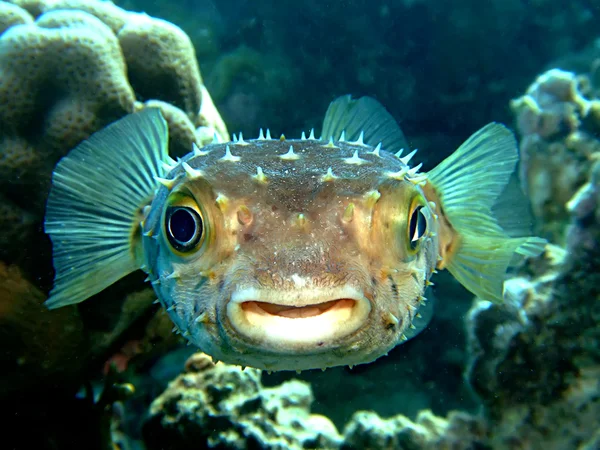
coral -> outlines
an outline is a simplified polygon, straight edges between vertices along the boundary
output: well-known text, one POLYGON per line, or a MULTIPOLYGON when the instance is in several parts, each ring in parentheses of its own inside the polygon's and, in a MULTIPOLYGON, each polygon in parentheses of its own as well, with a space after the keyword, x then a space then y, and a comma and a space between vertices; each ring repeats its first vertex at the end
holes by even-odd
POLYGON ((171 131, 170 150, 175 156, 190 152, 193 142, 202 145, 216 133, 220 140, 228 140, 227 130, 202 82, 194 49, 185 33, 168 22, 122 9, 109 2, 93 0, 16 0, 0 2, 0 204, 0 311, 3 367, 0 394, 3 398, 29 392, 29 397, 19 399, 20 410, 35 406, 41 418, 53 405, 42 402, 63 390, 73 395, 91 368, 98 368, 122 345, 133 325, 141 327, 152 317, 154 295, 151 289, 139 290, 144 277, 136 273, 100 294, 101 300, 50 312, 43 305, 52 276, 50 243, 42 228, 44 207, 54 166, 68 151, 92 133, 126 114, 148 106, 159 107, 164 113, 171 131))
POLYGON ((498 447, 529 448, 595 448, 600 414, 600 301, 599 279, 600 253, 600 162, 592 166, 590 179, 567 204, 566 209, 573 216, 566 235, 566 251, 556 248, 547 251, 540 268, 532 267, 538 273, 533 279, 517 278, 506 283, 507 303, 496 306, 478 299, 468 318, 472 358, 468 373, 468 379, 483 401, 493 432, 489 441, 498 447))
POLYGON ((220 363, 214 364, 207 355, 197 353, 186 362, 186 372, 171 382, 167 390, 151 404, 150 417, 144 428, 145 441, 149 449, 181 449, 195 447, 210 447, 237 449, 254 448, 285 449, 318 448, 335 448, 339 446, 340 438, 335 427, 326 417, 310 414, 310 406, 313 400, 309 384, 294 380, 273 388, 263 388, 260 381, 260 371, 256 369, 245 369, 220 363))
POLYGON ((522 158, 521 177, 525 184, 530 197, 534 215, 538 220, 541 233, 550 238, 553 242, 562 243, 564 239, 564 232, 569 217, 564 205, 587 179, 591 160, 600 156, 600 141, 593 135, 600 127, 600 100, 586 97, 593 94, 588 77, 575 75, 574 73, 553 69, 539 76, 528 89, 525 95, 512 101, 511 106, 516 116, 518 130, 522 136, 520 148, 522 158))
MULTIPOLYGON (((108 2, 67 0, 37 1, 16 0, 0 3, 0 28, 5 30, 0 39, 0 70, 3 82, 0 88, 0 192, 19 207, 34 214, 40 221, 52 169, 59 158, 92 133, 125 114, 144 107, 144 102, 162 109, 173 131, 170 147, 173 153, 179 155, 189 152, 194 141, 201 145, 216 132, 222 140, 227 140, 227 130, 202 83, 194 50, 187 36, 176 25, 141 14, 127 12, 108 2)), ((17 256, 6 247, 0 256, 5 260, 11 261, 17 256)), ((9 223, 4 223, 3 232, 11 232, 9 223)))
POLYGON ((343 450, 376 449, 415 449, 468 449, 481 444, 486 431, 485 426, 479 420, 464 413, 456 412, 449 413, 448 419, 436 416, 429 410, 422 410, 414 422, 402 415, 395 416, 384 420, 374 413, 364 411, 356 413, 346 427, 344 433, 343 450))

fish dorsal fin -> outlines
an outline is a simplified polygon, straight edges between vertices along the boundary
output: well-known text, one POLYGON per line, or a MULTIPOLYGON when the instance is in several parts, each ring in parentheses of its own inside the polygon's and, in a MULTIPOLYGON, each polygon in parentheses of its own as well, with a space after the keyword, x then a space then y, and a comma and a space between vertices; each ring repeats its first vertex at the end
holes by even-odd
POLYGON ((536 256, 543 251, 546 241, 536 237, 515 237, 519 230, 517 225, 521 208, 510 208, 505 200, 498 201, 503 192, 510 194, 510 186, 507 187, 518 161, 518 150, 514 135, 501 124, 491 123, 475 133, 454 153, 428 173, 428 179, 437 195, 446 216, 455 233, 455 244, 452 251, 439 266, 448 269, 459 282, 476 295, 487 300, 497 301, 503 299, 503 284, 508 267, 518 256, 536 256), (509 224, 509 230, 504 230, 495 217, 494 211, 504 215, 502 223, 509 224))
POLYGON ((140 235, 140 209, 150 201, 157 186, 155 178, 162 176, 161 162, 166 160, 168 145, 168 130, 166 122, 158 109, 149 108, 136 113, 128 115, 94 134, 75 148, 58 163, 53 174, 52 184, 46 208, 45 231, 52 239, 55 274, 54 286, 46 303, 50 309, 80 302, 101 291, 126 275, 140 268, 141 262, 135 259, 140 235))
POLYGON ((357 140, 362 132, 364 132, 363 143, 374 147, 380 143, 385 150, 395 153, 402 149, 408 150, 408 144, 402 130, 388 111, 377 101, 370 97, 362 97, 358 99, 352 99, 350 94, 338 98, 331 102, 324 117, 322 128, 322 138, 326 140, 333 136, 333 140, 338 140, 342 132, 345 132, 345 138, 349 141, 357 140))

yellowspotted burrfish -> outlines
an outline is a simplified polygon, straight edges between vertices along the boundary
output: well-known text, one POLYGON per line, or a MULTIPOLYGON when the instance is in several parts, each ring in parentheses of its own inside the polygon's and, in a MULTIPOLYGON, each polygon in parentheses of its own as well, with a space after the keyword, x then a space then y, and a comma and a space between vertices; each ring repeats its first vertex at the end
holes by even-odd
POLYGON ((481 298, 501 302, 506 269, 520 258, 540 254, 546 241, 528 235, 516 197, 504 198, 519 158, 514 135, 501 124, 489 124, 470 137, 460 148, 427 174, 409 164, 414 155, 394 119, 376 100, 366 97, 356 100, 344 95, 330 104, 323 122, 321 139, 312 133, 299 139, 274 138, 262 131, 257 139, 234 138, 230 143, 216 141, 175 161, 168 156, 168 127, 159 110, 150 108, 129 115, 99 131, 70 152, 55 168, 44 228, 51 238, 56 276, 47 307, 54 308, 81 302, 139 268, 146 272, 159 300, 182 336, 218 361, 270 370, 301 370, 372 362, 425 327, 430 313, 425 291, 437 269, 448 269, 461 284, 481 298))

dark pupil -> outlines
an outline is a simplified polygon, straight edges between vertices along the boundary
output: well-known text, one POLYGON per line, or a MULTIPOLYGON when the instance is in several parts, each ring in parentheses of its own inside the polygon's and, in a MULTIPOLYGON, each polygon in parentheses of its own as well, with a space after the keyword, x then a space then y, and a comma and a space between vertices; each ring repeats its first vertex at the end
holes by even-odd
POLYGON ((422 206, 415 208, 412 215, 409 226, 409 235, 411 242, 411 247, 415 248, 418 240, 423 236, 426 230, 426 220, 424 216, 421 211, 422 206))
POLYGON ((184 207, 173 207, 168 212, 167 225, 168 237, 171 244, 178 250, 183 251, 191 249, 196 245, 202 234, 202 220, 196 211, 190 208, 184 207))

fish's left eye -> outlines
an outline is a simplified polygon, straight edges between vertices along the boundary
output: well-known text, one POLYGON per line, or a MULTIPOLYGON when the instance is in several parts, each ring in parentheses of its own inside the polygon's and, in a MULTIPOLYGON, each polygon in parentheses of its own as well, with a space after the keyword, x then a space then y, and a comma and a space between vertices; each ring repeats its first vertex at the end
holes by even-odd
POLYGON ((427 220, 422 211, 423 206, 417 206, 413 211, 410 219, 409 228, 409 233, 410 245, 412 249, 416 248, 420 239, 423 237, 426 232, 427 228, 427 220))
POLYGON ((203 222, 200 214, 190 207, 178 206, 167 208, 166 221, 166 230, 169 243, 177 250, 183 252, 187 252, 194 249, 203 236, 203 222))

